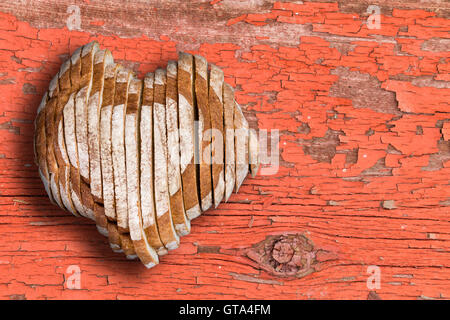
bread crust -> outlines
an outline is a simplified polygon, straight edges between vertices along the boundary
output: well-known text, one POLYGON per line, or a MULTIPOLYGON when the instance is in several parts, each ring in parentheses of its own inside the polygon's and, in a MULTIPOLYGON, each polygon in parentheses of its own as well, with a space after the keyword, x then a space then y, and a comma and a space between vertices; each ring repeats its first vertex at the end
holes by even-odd
POLYGON ((235 192, 237 192, 242 184, 243 181, 248 173, 249 168, 248 153, 248 123, 243 114, 239 104, 235 103, 234 116, 235 143, 236 167, 236 175, 235 192))
POLYGON ((180 142, 178 124, 178 110, 177 71, 177 62, 173 61, 169 61, 167 67, 166 101, 166 117, 168 160, 168 182, 170 202, 170 208, 172 215, 174 225, 178 235, 183 236, 189 234, 191 228, 190 221, 186 216, 183 199, 183 193, 180 169, 180 142))
POLYGON ((234 108, 235 104, 234 97, 234 89, 228 84, 224 82, 223 91, 224 113, 224 121, 225 143, 225 201, 227 201, 231 195, 235 185, 236 176, 235 169, 235 157, 234 134, 234 108))
POLYGON ((223 123, 224 121, 223 114, 224 110, 223 105, 223 88, 224 76, 223 71, 211 63, 211 71, 210 69, 208 102, 211 116, 212 138, 211 144, 212 170, 213 195, 214 205, 217 208, 224 196, 225 187, 224 172, 224 127, 223 123))
POLYGON ((59 73, 59 91, 58 102, 55 114, 55 123, 53 129, 53 145, 55 157, 58 165, 58 184, 62 203, 63 203, 66 210, 67 210, 76 216, 80 216, 79 215, 72 201, 69 184, 70 172, 69 164, 70 165, 65 143, 64 133, 63 110, 72 92, 71 71, 71 59, 68 59, 61 67, 59 73))
POLYGON ((35 121, 34 152, 35 150, 35 162, 38 167, 39 174, 44 185, 45 190, 51 202, 56 205, 56 203, 51 192, 50 187, 48 168, 46 158, 46 106, 48 99, 48 92, 45 92, 37 111, 37 115, 35 121))
POLYGON ((103 99, 104 80, 106 64, 114 64, 111 53, 107 50, 102 50, 95 53, 94 62, 92 86, 88 103, 87 111, 88 117, 88 145, 89 167, 89 178, 92 196, 96 202, 103 203, 102 184, 101 170, 99 129, 100 111, 103 99))
POLYGON ((248 144, 249 150, 248 155, 249 153, 249 169, 252 177, 256 176, 259 169, 260 164, 259 155, 259 144, 257 131, 253 129, 249 129, 249 140, 248 144))
POLYGON ((55 138, 54 134, 55 130, 54 130, 56 114, 58 104, 59 84, 59 71, 50 82, 48 94, 48 100, 45 107, 45 116, 46 150, 46 160, 49 177, 49 188, 52 194, 53 199, 61 208, 66 209, 62 202, 59 189, 59 170, 53 146, 55 138))
POLYGON ((129 84, 132 77, 132 73, 130 70, 123 68, 117 73, 114 97, 114 106, 112 111, 111 134, 111 142, 114 183, 114 188, 117 224, 120 233, 124 233, 129 232, 128 219, 127 188, 127 180, 125 156, 125 122, 129 84))
POLYGON ((200 56, 196 55, 194 56, 195 74, 195 93, 197 105, 196 106, 198 117, 199 151, 198 153, 200 157, 199 162, 199 177, 200 191, 201 207, 202 211, 208 210, 212 204, 212 192, 211 169, 211 120, 208 99, 208 72, 206 59, 200 56))
POLYGON ((201 214, 201 209, 199 199, 197 179, 198 174, 196 165, 198 156, 195 150, 196 140, 194 126, 195 121, 194 106, 194 62, 192 54, 183 53, 179 53, 178 68, 178 103, 179 117, 180 139, 180 168, 183 190, 190 190, 190 192, 183 192, 183 198, 186 215, 189 219, 193 219, 197 217, 201 214))
POLYGON ((125 140, 126 162, 127 190, 128 216, 130 235, 136 254, 143 264, 149 269, 159 263, 158 255, 154 248, 149 245, 144 230, 141 208, 140 193, 140 173, 139 167, 140 159, 139 155, 140 151, 139 136, 139 118, 141 106, 142 80, 132 79, 129 86, 125 124, 125 140))
POLYGON ((140 121, 140 153, 141 157, 140 162, 140 192, 143 226, 149 244, 161 255, 167 254, 167 250, 164 245, 160 237, 156 220, 156 214, 154 189, 153 138, 153 114, 154 92, 154 73, 148 73, 144 80, 140 121))
POLYGON ((179 245, 179 237, 176 233, 170 208, 167 164, 168 160, 165 101, 166 81, 166 71, 158 68, 155 72, 154 93, 153 125, 154 149, 154 189, 158 228, 161 239, 165 247, 169 250, 176 249, 179 245))
POLYGON ((113 65, 108 65, 105 70, 105 74, 102 105, 100 111, 100 152, 102 176, 102 192, 105 216, 112 221, 116 221, 116 213, 115 198, 114 183, 111 140, 111 129, 112 113, 114 101, 115 85, 117 73, 120 67, 119 65, 115 64, 113 65))

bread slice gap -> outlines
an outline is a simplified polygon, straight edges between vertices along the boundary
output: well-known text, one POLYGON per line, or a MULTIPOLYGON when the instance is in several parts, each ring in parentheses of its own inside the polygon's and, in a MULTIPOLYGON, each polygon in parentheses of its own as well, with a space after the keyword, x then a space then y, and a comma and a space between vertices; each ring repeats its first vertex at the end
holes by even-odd
POLYGON ((116 211, 117 225, 120 233, 125 233, 129 232, 128 219, 127 188, 127 177, 125 155, 125 118, 127 106, 128 88, 133 75, 131 71, 125 68, 123 68, 118 71, 116 79, 114 98, 114 106, 112 111, 111 134, 112 160, 113 166, 114 188, 115 203, 116 211))
POLYGON ((100 143, 100 152, 102 184, 102 192, 105 216, 112 221, 117 221, 116 213, 113 170, 111 131, 112 113, 114 102, 114 98, 116 78, 118 70, 121 68, 118 64, 107 65, 105 70, 104 81, 103 98, 100 113, 100 125, 99 129, 100 143))
POLYGON ((191 226, 190 221, 187 217, 185 211, 183 199, 183 193, 180 168, 180 142, 178 122, 178 113, 177 66, 177 61, 169 61, 166 70, 167 75, 166 96, 166 119, 167 137, 168 159, 168 181, 171 212, 175 229, 180 237, 190 233, 191 226))
POLYGON ((159 234, 164 245, 169 250, 177 249, 180 240, 174 227, 170 206, 168 179, 168 159, 165 102, 166 98, 166 71, 159 68, 155 71, 153 117, 153 132, 154 144, 153 148, 154 168, 154 183, 155 201, 159 234))
POLYGON ((50 82, 48 94, 48 100, 45 107, 46 154, 46 160, 49 177, 49 187, 53 198, 60 208, 66 209, 61 199, 59 188, 59 171, 54 149, 54 140, 56 139, 54 135, 54 130, 56 114, 58 104, 59 86, 59 71, 50 82))
POLYGON ((194 56, 195 74, 195 87, 196 105, 198 117, 199 151, 199 178, 200 190, 201 208, 203 212, 207 210, 211 207, 213 201, 212 196, 211 162, 211 120, 208 99, 208 65, 205 58, 197 55, 194 56))
POLYGON ((65 144, 64 133, 63 110, 69 99, 72 91, 71 74, 71 59, 68 59, 61 67, 59 71, 59 95, 57 108, 55 112, 55 123, 53 129, 54 144, 53 145, 55 157, 58 165, 58 183, 61 199, 66 209, 74 215, 79 217, 79 215, 72 201, 71 197, 69 184, 70 172, 70 165, 65 144))
POLYGON ((159 263, 158 255, 154 248, 149 245, 143 226, 140 197, 140 170, 139 165, 140 161, 139 126, 139 120, 141 101, 142 85, 142 81, 137 79, 132 79, 129 86, 126 112, 125 127, 125 141, 126 163, 127 187, 128 216, 130 235, 136 254, 143 264, 149 269, 159 263))
POLYGON ((248 134, 249 128, 248 123, 243 114, 239 104, 235 103, 234 116, 235 142, 236 174, 235 192, 238 191, 248 173, 249 168, 248 153, 248 134))
POLYGON ((48 99, 48 92, 46 92, 43 97, 37 110, 37 115, 35 121, 34 149, 35 151, 35 162, 38 167, 39 174, 42 181, 47 194, 51 202, 56 205, 54 198, 50 189, 50 182, 46 157, 46 106, 48 99))
POLYGON ((178 114, 179 124, 180 146, 180 169, 182 180, 183 198, 186 216, 191 220, 197 217, 201 214, 201 210, 199 198, 197 180, 197 173, 195 145, 195 134, 194 89, 194 62, 191 54, 180 52, 178 62, 178 114))
POLYGON ((224 127, 223 123, 224 121, 223 114, 224 110, 223 105, 223 91, 224 75, 222 70, 215 65, 210 64, 209 90, 208 97, 208 101, 211 118, 212 136, 211 147, 212 169, 213 196, 215 209, 223 199, 225 190, 224 169, 224 127))
POLYGON ((234 135, 234 108, 235 104, 234 97, 234 89, 228 84, 224 82, 223 91, 224 117, 225 147, 225 201, 229 201, 228 200, 232 193, 235 185, 236 176, 235 171, 235 158, 234 135))
POLYGON ((157 251, 158 255, 162 255, 167 254, 167 250, 164 246, 159 234, 158 225, 156 221, 155 194, 154 195, 153 150, 153 114, 154 92, 154 73, 148 73, 144 79, 142 98, 142 105, 140 111, 140 188, 140 198, 142 214, 143 227, 149 244, 157 251))

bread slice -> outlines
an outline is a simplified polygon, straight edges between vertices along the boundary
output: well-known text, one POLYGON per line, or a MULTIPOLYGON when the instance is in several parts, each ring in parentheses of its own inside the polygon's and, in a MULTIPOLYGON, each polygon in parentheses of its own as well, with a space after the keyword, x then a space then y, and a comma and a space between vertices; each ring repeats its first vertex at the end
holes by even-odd
POLYGON ((132 241, 129 234, 127 233, 120 233, 120 231, 119 230, 119 235, 121 244, 120 244, 123 251, 127 259, 132 260, 134 260, 138 258, 132 241))
POLYGON ((183 198, 186 215, 189 219, 193 219, 199 216, 201 212, 198 190, 197 179, 197 166, 196 166, 198 155, 195 151, 196 140, 194 126, 195 117, 194 110, 194 64, 193 55, 180 52, 178 62, 178 101, 180 144, 180 169, 182 180, 183 198))
POLYGON ((77 212, 84 217, 89 217, 90 212, 83 206, 81 198, 81 191, 80 176, 78 166, 78 152, 76 138, 75 100, 76 94, 80 87, 81 77, 81 67, 82 63, 81 58, 83 47, 79 47, 73 54, 70 59, 71 61, 71 70, 70 74, 71 82, 71 93, 63 109, 64 139, 67 155, 69 159, 69 168, 64 169, 67 181, 65 187, 64 185, 60 186, 65 189, 77 212))
POLYGON ((167 66, 166 105, 167 146, 168 148, 168 181, 170 201, 170 206, 174 225, 178 235, 183 236, 189 234, 191 226, 190 221, 186 216, 183 199, 183 193, 180 169, 180 142, 178 124, 178 111, 177 70, 177 63, 174 61, 169 61, 167 66))
POLYGON ((96 52, 94 59, 94 69, 93 74, 92 87, 89 98, 87 111, 88 115, 88 142, 89 164, 89 178, 92 196, 96 202, 103 203, 102 188, 102 176, 101 171, 99 126, 100 118, 100 111, 102 104, 105 73, 105 69, 107 65, 113 65, 114 63, 112 55, 109 50, 102 50, 96 52))
POLYGON ((46 158, 46 112, 45 107, 47 103, 48 97, 48 92, 46 92, 43 97, 39 106, 37 110, 37 115, 35 121, 35 131, 34 142, 35 158, 35 162, 38 167, 39 174, 44 185, 47 194, 50 200, 53 204, 57 204, 55 203, 50 187, 48 168, 46 158))
POLYGON ((239 104, 235 103, 234 121, 235 137, 236 172, 235 192, 237 192, 248 173, 249 166, 248 155, 248 134, 249 128, 248 123, 243 114, 239 104))
POLYGON ((158 255, 163 255, 168 253, 160 237, 156 220, 155 196, 154 192, 153 155, 153 114, 154 92, 154 73, 149 73, 145 76, 142 97, 142 104, 140 112, 140 198, 142 214, 143 227, 149 243, 153 248, 157 251, 158 255))
POLYGON ((103 205, 96 202, 94 202, 94 210, 96 225, 97 229, 99 233, 106 237, 108 237, 108 221, 106 217, 104 207, 103 205))
POLYGON ((76 129, 80 176, 86 183, 90 183, 89 178, 89 162, 88 139, 88 102, 93 83, 94 59, 96 53, 99 49, 99 46, 97 42, 93 41, 83 47, 81 57, 81 71, 80 88, 76 96, 76 129))
POLYGON ((225 201, 227 201, 231 195, 235 185, 235 158, 234 135, 234 108, 235 104, 234 97, 234 89, 228 84, 224 82, 223 91, 224 119, 225 145, 225 201))
POLYGON ((139 138, 139 121, 142 87, 142 80, 132 79, 129 86, 126 112, 125 127, 125 140, 126 162, 127 186, 128 218, 129 223, 130 237, 133 243, 134 248, 137 255, 143 264, 149 269, 159 263, 158 253, 149 245, 147 238, 144 232, 141 210, 140 195, 140 172, 139 167, 140 159, 139 155, 140 151, 139 138))
POLYGON ((223 121, 224 123, 223 112, 223 89, 224 75, 222 70, 215 65, 211 64, 209 83, 209 87, 208 102, 211 116, 212 138, 211 144, 212 170, 213 195, 214 205, 217 208, 224 196, 225 187, 224 172, 224 128, 223 121))
POLYGON ((128 219, 127 190, 127 177, 125 157, 125 117, 127 106, 128 88, 132 77, 132 73, 130 70, 123 68, 118 71, 116 81, 114 99, 114 105, 112 113, 111 132, 112 159, 113 167, 114 184, 117 225, 120 233, 129 232, 128 219))
POLYGON ((170 207, 168 180, 168 165, 167 167, 168 158, 166 124, 165 96, 166 86, 166 71, 158 68, 155 72, 154 95, 153 123, 154 153, 154 184, 155 200, 158 228, 161 239, 167 249, 170 250, 177 248, 179 244, 179 237, 176 232, 173 223, 170 207))
POLYGON ((93 72, 94 58, 97 51, 99 51, 99 44, 95 41, 83 46, 81 62, 81 70, 80 89, 77 94, 76 99, 76 125, 77 143, 80 173, 81 201, 89 218, 95 221, 94 204, 93 196, 90 191, 89 180, 89 162, 88 139, 88 122, 87 107, 91 89, 92 88, 93 72))
POLYGON ((110 246, 113 251, 114 252, 118 253, 123 252, 123 250, 121 244, 120 234, 118 230, 117 226, 115 222, 108 221, 107 223, 107 227, 108 239, 110 246))
POLYGON ((59 175, 58 165, 56 159, 53 146, 55 137, 54 132, 55 120, 58 103, 59 85, 58 81, 59 79, 59 71, 51 81, 49 86, 48 97, 49 99, 45 107, 46 111, 45 113, 46 151, 46 158, 47 166, 49 177, 49 183, 50 189, 52 196, 55 201, 61 208, 65 209, 60 196, 58 175, 59 175))
POLYGON ((116 64, 112 65, 107 65, 105 69, 105 74, 102 105, 100 111, 100 153, 102 177, 102 192, 105 216, 114 221, 116 220, 116 212, 114 188, 114 181, 112 155, 111 132, 112 110, 113 110, 115 87, 117 72, 120 68, 120 66, 116 64))
POLYGON ((70 96, 72 89, 72 85, 70 76, 71 72, 71 61, 69 58, 61 67, 59 71, 59 91, 58 104, 55 113, 55 123, 53 129, 54 144, 53 145, 55 157, 58 165, 58 183, 61 199, 62 202, 67 210, 76 216, 80 216, 79 215, 75 208, 71 198, 69 184, 70 172, 69 167, 70 165, 65 144, 64 133, 63 110, 70 96))
POLYGON ((199 159, 199 179, 200 191, 201 207, 202 211, 208 210, 212 204, 212 192, 211 169, 211 121, 208 100, 208 66, 205 58, 197 55, 194 56, 195 72, 195 92, 197 105, 198 123, 199 159))
POLYGON ((249 165, 250 172, 252 177, 255 177, 259 169, 260 164, 259 155, 259 145, 258 136, 255 129, 250 129, 249 132, 249 140, 248 144, 249 150, 248 154, 249 154, 249 165))
POLYGON ((80 53, 77 52, 71 57, 72 69, 77 72, 71 72, 71 79, 74 86, 74 91, 64 109, 64 128, 67 151, 71 165, 70 168, 70 189, 72 201, 74 206, 81 215, 95 221, 95 216, 92 196, 88 190, 90 189, 85 180, 81 180, 80 168, 82 163, 89 162, 87 146, 87 101, 92 83, 93 69, 93 57, 99 49, 98 43, 94 41, 82 47, 80 53))

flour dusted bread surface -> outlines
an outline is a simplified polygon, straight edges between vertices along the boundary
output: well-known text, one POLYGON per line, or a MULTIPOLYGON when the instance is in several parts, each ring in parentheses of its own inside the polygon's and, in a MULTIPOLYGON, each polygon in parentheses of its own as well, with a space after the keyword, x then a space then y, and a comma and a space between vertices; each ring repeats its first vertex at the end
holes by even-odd
POLYGON ((234 89, 228 84, 224 82, 223 91, 224 119, 225 145, 225 201, 227 201, 231 195, 235 185, 235 180, 236 176, 235 171, 235 152, 234 141, 235 137, 234 132, 234 108, 235 104, 234 97, 234 89))
POLYGON ((154 182, 155 202, 157 217, 158 228, 161 239, 166 249, 171 250, 177 248, 179 244, 179 237, 175 230, 170 205, 168 178, 168 160, 167 139, 165 102, 166 98, 166 86, 167 78, 166 71, 162 69, 157 69, 155 73, 154 92, 153 124, 154 154, 154 182))
POLYGON ((37 115, 35 121, 35 131, 34 142, 35 158, 35 162, 38 167, 39 175, 40 176, 47 194, 51 202, 55 204, 52 193, 50 189, 49 175, 46 157, 46 125, 45 127, 46 119, 46 106, 48 98, 48 92, 46 92, 43 97, 37 111, 37 115))
POLYGON ((77 216, 79 215, 72 201, 69 184, 70 172, 70 165, 65 144, 63 114, 63 110, 69 99, 72 92, 72 85, 70 76, 71 74, 71 61, 69 58, 61 67, 59 73, 59 94, 57 107, 55 113, 55 122, 53 128, 53 147, 56 161, 58 165, 58 184, 61 200, 67 210, 77 216))
POLYGON ((235 192, 237 192, 246 176, 248 173, 249 168, 248 153, 248 127, 249 129, 248 123, 243 114, 239 104, 235 103, 234 116, 235 143, 236 166, 235 172, 236 170, 235 192))
POLYGON ((105 74, 105 69, 107 65, 113 65, 113 61, 112 54, 107 50, 100 50, 102 51, 97 51, 94 57, 94 64, 92 86, 88 103, 87 111, 88 113, 88 145, 89 167, 89 179, 92 195, 95 201, 103 203, 102 190, 101 162, 100 157, 100 127, 100 110, 102 105, 105 74))
POLYGON ((76 125, 77 143, 79 162, 80 177, 87 183, 89 183, 89 162, 88 139, 88 102, 92 86, 93 71, 95 54, 99 50, 99 46, 97 42, 91 42, 83 47, 81 54, 81 69, 80 88, 77 93, 76 98, 76 125))
POLYGON ((57 109, 58 104, 59 84, 58 85, 59 77, 59 72, 52 80, 49 85, 48 98, 45 108, 46 146, 46 158, 47 168, 49 176, 49 188, 52 194, 53 199, 60 207, 65 208, 62 203, 60 195, 59 186, 59 181, 58 176, 59 172, 57 162, 54 151, 53 145, 55 137, 54 136, 55 117, 57 109))
POLYGON ((208 210, 212 204, 212 192, 211 169, 211 120, 208 99, 208 65, 206 59, 200 56, 196 55, 194 56, 195 74, 195 91, 197 106, 198 122, 199 160, 199 173, 200 195, 201 207, 202 211, 208 210))
POLYGON ((177 63, 174 61, 169 61, 167 67, 166 101, 166 114, 167 138, 168 160, 168 180, 170 203, 170 208, 175 228, 179 236, 187 235, 190 231, 190 222, 185 213, 183 198, 183 193, 180 169, 180 142, 178 124, 178 108, 177 69, 177 63))
POLYGON ((100 111, 100 153, 102 177, 102 192, 105 216, 111 220, 116 220, 116 211, 114 185, 114 181, 112 155, 111 129, 112 115, 114 100, 115 86, 117 73, 120 68, 120 66, 116 64, 106 65, 105 70, 103 96, 102 105, 100 111))
POLYGON ((159 263, 158 255, 154 248, 150 246, 144 231, 141 208, 140 193, 140 170, 139 163, 140 159, 139 154, 140 147, 139 142, 139 121, 142 86, 142 80, 132 79, 129 84, 125 124, 125 140, 126 162, 127 188, 128 216, 130 235, 137 256, 148 269, 159 263))
POLYGON ((212 183, 214 206, 217 207, 223 199, 225 190, 224 167, 224 127, 223 123, 224 119, 223 110, 223 88, 224 76, 223 71, 214 65, 211 65, 209 81, 209 88, 208 101, 211 118, 212 136, 211 146, 212 172, 212 183))
POLYGON ((139 258, 148 269, 159 263, 159 257, 178 247, 182 236, 190 232, 190 221, 212 206, 216 207, 230 196, 233 189, 237 191, 249 170, 253 177, 259 168, 258 139, 256 131, 251 131, 239 105, 235 102, 233 89, 224 82, 223 72, 216 65, 209 65, 203 57, 180 53, 178 61, 169 61, 166 70, 158 69, 141 80, 135 78, 132 71, 114 63, 111 51, 100 49, 98 43, 94 41, 77 49, 69 60, 65 61, 52 81, 38 108, 35 123, 34 151, 39 173, 51 201, 75 215, 95 220, 98 231, 107 238, 113 251, 122 253, 129 259, 139 258))
POLYGON ((180 138, 180 168, 182 179, 183 193, 183 198, 186 215, 189 219, 193 219, 197 217, 201 214, 201 210, 198 192, 197 176, 199 173, 196 165, 198 158, 198 150, 196 153, 196 144, 198 147, 198 139, 195 135, 194 88, 194 64, 193 55, 185 53, 179 53, 178 68, 178 102, 180 138))
POLYGON ((114 106, 112 111, 111 132, 112 160, 113 165, 114 187, 115 201, 117 224, 120 232, 129 232, 128 221, 127 188, 126 162, 125 159, 125 117, 127 105, 128 90, 132 75, 130 70, 123 68, 118 71, 116 79, 114 99, 114 106))
POLYGON ((158 226, 156 222, 156 214, 154 188, 153 140, 153 114, 154 92, 154 73, 148 73, 145 77, 143 86, 142 99, 142 105, 140 111, 140 197, 142 218, 144 231, 150 246, 154 248, 160 256, 167 253, 167 250, 164 246, 159 234, 158 226))
POLYGON ((250 129, 249 132, 249 140, 248 145, 249 149, 248 153, 249 153, 249 165, 250 172, 252 177, 255 177, 259 169, 260 164, 259 153, 259 147, 258 136, 255 129, 250 129))

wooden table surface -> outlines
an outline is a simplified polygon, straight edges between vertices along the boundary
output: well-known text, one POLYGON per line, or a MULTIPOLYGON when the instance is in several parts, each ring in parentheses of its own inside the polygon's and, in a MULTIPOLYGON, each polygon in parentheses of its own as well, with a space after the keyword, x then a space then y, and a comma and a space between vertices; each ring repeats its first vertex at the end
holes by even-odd
POLYGON ((450 4, 444 1, 393 1, 389 0, 318 2, 294 2, 218 0, 210 1, 137 1, 129 5, 117 0, 59 1, 11 0, 0 4, 0 299, 323 299, 449 299, 450 289, 450 4), (236 87, 236 96, 252 126, 267 130, 274 136, 279 129, 279 168, 275 173, 247 179, 239 192, 224 203, 193 221, 191 234, 182 238, 180 247, 162 258, 158 267, 147 270, 137 261, 128 261, 120 254, 112 253, 107 242, 86 219, 76 218, 50 204, 38 175, 32 152, 33 122, 40 99, 60 65, 79 46, 94 39, 113 52, 115 60, 133 68, 140 76, 176 58, 178 50, 201 54, 224 70, 226 81, 236 87), (298 262, 290 261, 293 251, 297 252, 298 262), (379 8, 381 16, 373 15, 379 8))

